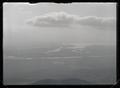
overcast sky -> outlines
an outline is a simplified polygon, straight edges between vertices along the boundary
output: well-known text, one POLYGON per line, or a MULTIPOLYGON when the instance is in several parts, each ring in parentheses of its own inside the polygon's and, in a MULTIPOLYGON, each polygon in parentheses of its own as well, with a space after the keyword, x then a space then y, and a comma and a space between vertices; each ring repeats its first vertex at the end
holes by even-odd
POLYGON ((4 3, 3 6, 3 21, 4 37, 5 45, 24 46, 31 46, 48 43, 80 43, 78 44, 87 43, 101 43, 110 45, 111 44, 115 44, 116 40, 116 3, 79 3, 65 4, 45 3, 40 3, 32 5, 31 5, 27 3, 4 3))

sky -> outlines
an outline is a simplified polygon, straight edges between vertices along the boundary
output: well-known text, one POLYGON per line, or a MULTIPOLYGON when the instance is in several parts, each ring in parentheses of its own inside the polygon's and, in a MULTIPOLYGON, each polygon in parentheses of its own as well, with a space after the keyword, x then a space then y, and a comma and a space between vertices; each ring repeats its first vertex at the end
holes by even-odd
POLYGON ((46 3, 31 4, 25 3, 4 3, 3 6, 3 20, 4 44, 5 46, 24 47, 28 47, 35 46, 43 44, 43 45, 52 43, 56 44, 63 43, 75 43, 80 44, 84 43, 101 44, 115 45, 116 43, 116 3, 78 3, 66 4, 46 3))

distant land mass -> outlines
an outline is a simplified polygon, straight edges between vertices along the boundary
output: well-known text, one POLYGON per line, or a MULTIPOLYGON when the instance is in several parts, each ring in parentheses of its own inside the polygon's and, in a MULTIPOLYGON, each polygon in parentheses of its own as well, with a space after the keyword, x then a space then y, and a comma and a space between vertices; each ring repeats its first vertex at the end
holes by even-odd
POLYGON ((36 48, 22 49, 21 50, 12 48, 4 48, 4 55, 6 56, 10 56, 25 57, 32 57, 30 58, 34 57, 32 58, 39 57, 71 57, 78 56, 76 57, 83 56, 94 56, 92 55, 97 56, 108 56, 106 55, 111 56, 112 54, 112 56, 116 55, 116 46, 110 45, 90 45, 83 48, 75 48, 75 46, 71 45, 61 45, 63 46, 55 47, 50 47, 38 48, 40 47, 36 48))

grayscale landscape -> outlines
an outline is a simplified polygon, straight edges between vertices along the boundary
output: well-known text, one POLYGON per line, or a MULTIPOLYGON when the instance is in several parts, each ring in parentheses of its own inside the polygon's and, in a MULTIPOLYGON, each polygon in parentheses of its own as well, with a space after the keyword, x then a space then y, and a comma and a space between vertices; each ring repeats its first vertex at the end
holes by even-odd
POLYGON ((108 84, 112 84, 116 83, 116 3, 78 3, 66 4, 44 3, 40 3, 32 5, 25 3, 4 3, 3 6, 3 73, 4 85, 85 85, 108 84))

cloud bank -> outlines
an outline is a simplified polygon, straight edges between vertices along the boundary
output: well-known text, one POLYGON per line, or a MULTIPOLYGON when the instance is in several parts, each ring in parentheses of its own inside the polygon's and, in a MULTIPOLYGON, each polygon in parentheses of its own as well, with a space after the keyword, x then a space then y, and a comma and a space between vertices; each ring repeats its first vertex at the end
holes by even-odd
POLYGON ((97 28, 102 29, 115 29, 116 25, 116 21, 115 18, 104 18, 92 16, 88 16, 90 17, 83 17, 78 19, 77 22, 79 24, 84 26, 88 26, 97 28))
POLYGON ((75 24, 76 25, 82 26, 86 26, 98 28, 102 29, 106 28, 105 29, 107 28, 112 29, 114 28, 115 30, 116 24, 116 19, 114 18, 106 18, 91 16, 81 17, 77 15, 74 15, 63 12, 52 12, 54 13, 49 13, 44 15, 38 16, 35 17, 28 20, 27 19, 27 23, 34 26, 43 27, 69 27, 75 24))

